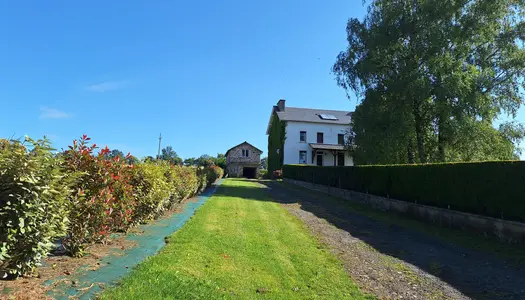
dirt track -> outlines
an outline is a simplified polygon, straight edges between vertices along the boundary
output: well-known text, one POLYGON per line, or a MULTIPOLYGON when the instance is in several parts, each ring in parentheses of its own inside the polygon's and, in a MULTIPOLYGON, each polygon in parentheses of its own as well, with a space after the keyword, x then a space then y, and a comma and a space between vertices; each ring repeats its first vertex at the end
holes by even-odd
POLYGON ((383 223, 358 213, 342 201, 334 201, 320 194, 301 189, 290 188, 280 183, 270 182, 262 182, 269 187, 269 192, 274 200, 283 204, 290 212, 304 221, 308 228, 324 242, 343 262, 348 273, 364 290, 376 295, 382 299, 525 299, 525 264, 512 262, 482 251, 451 244, 442 240, 408 228, 383 223))

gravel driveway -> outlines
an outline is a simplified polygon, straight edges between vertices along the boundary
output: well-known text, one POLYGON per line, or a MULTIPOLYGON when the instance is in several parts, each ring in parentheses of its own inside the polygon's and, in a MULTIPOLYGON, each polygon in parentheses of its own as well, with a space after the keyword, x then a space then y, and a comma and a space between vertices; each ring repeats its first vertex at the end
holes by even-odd
POLYGON ((289 212, 303 220, 308 228, 317 236, 344 262, 345 268, 354 281, 358 283, 362 289, 376 295, 381 299, 525 299, 525 264, 507 261, 497 256, 478 250, 450 244, 442 240, 408 228, 384 223, 358 213, 342 201, 335 201, 321 194, 298 188, 291 188, 281 183, 271 182, 261 182, 266 186, 273 199, 287 208, 289 212))

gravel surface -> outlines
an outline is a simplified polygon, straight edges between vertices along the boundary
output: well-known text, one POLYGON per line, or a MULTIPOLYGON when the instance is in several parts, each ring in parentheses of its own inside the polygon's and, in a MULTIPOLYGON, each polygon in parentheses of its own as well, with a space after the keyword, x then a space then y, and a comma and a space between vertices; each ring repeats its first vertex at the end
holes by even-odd
POLYGON ((290 212, 304 221, 307 227, 343 261, 346 270, 353 279, 363 290, 371 293, 382 299, 525 299, 525 265, 507 261, 492 254, 447 243, 442 240, 405 227, 386 224, 357 213, 343 202, 328 200, 321 195, 302 189, 289 188, 280 183, 264 182, 274 200, 281 203, 290 212))

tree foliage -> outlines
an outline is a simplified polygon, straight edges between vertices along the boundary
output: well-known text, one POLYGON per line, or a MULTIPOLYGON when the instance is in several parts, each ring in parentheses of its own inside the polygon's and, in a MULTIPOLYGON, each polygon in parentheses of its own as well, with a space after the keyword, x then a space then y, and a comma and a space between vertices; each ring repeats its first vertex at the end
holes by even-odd
POLYGON ((195 162, 196 162, 197 166, 209 167, 215 164, 215 162, 214 158, 209 155, 205 154, 204 154, 197 158, 195 162))
POLYGON ((125 157, 124 153, 121 151, 117 149, 114 149, 109 152, 110 153, 105 154, 105 158, 108 159, 113 159, 117 157, 121 158, 119 159, 124 159, 125 157))
POLYGON ((189 166, 195 166, 210 167, 214 165, 224 169, 226 168, 226 158, 224 154, 219 154, 215 157, 205 154, 204 154, 197 158, 192 157, 184 160, 184 165, 189 166))
POLYGON ((286 127, 286 122, 279 119, 275 112, 272 117, 271 123, 268 136, 268 172, 271 173, 276 170, 281 169, 284 159, 284 147, 286 127))
POLYGON ((173 149, 172 146, 167 146, 161 150, 161 154, 159 159, 162 160, 167 161, 175 165, 182 165, 183 161, 173 149))
POLYGON ((423 163, 437 161, 466 161, 492 159, 516 159, 519 150, 515 145, 523 136, 523 127, 514 123, 503 124, 499 129, 493 128, 493 122, 503 114, 514 116, 523 100, 523 73, 525 69, 525 52, 522 46, 525 35, 525 24, 523 20, 524 1, 518 0, 376 0, 370 2, 367 14, 363 21, 351 19, 347 23, 348 49, 339 54, 333 68, 338 84, 348 91, 353 91, 362 99, 355 111, 350 139, 355 145, 354 153, 357 163, 423 163))
POLYGON ((224 170, 225 168, 226 170, 226 158, 225 154, 217 154, 217 157, 213 160, 215 160, 214 164, 224 170))
POLYGON ((266 170, 268 169, 268 157, 263 157, 261 160, 260 167, 261 169, 266 170))
POLYGON ((184 165, 187 166, 196 166, 196 158, 192 157, 190 158, 188 158, 184 160, 184 165))
POLYGON ((130 153, 127 154, 129 155, 126 155, 121 151, 117 149, 114 149, 104 155, 105 159, 109 160, 113 160, 118 157, 120 160, 124 160, 129 164, 136 164, 140 161, 135 157, 130 155, 130 153))

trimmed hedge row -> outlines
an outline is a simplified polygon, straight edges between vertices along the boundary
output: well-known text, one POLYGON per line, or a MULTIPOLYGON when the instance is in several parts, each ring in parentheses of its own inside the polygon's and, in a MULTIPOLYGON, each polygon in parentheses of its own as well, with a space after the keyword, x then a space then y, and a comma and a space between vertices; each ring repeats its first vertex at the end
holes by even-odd
POLYGON ((471 213, 509 220, 525 222, 525 161, 500 161, 495 162, 430 164, 422 165, 386 165, 343 167, 325 167, 298 165, 284 165, 282 175, 286 178, 382 196, 399 200, 471 213))
POLYGON ((128 154, 125 159, 106 157, 110 151, 107 147, 96 152, 96 145, 90 143, 90 138, 84 135, 81 139, 75 140, 68 150, 58 154, 54 153, 48 140, 34 140, 27 138, 24 142, 0 140, 0 279, 10 275, 17 276, 33 272, 40 262, 55 246, 55 241, 60 239, 65 249, 73 256, 82 256, 86 247, 91 244, 104 241, 112 232, 124 232, 136 225, 156 218, 176 203, 199 192, 222 177, 222 169, 216 166, 208 168, 182 167, 163 161, 138 163, 134 165, 129 163, 132 157, 128 154))

